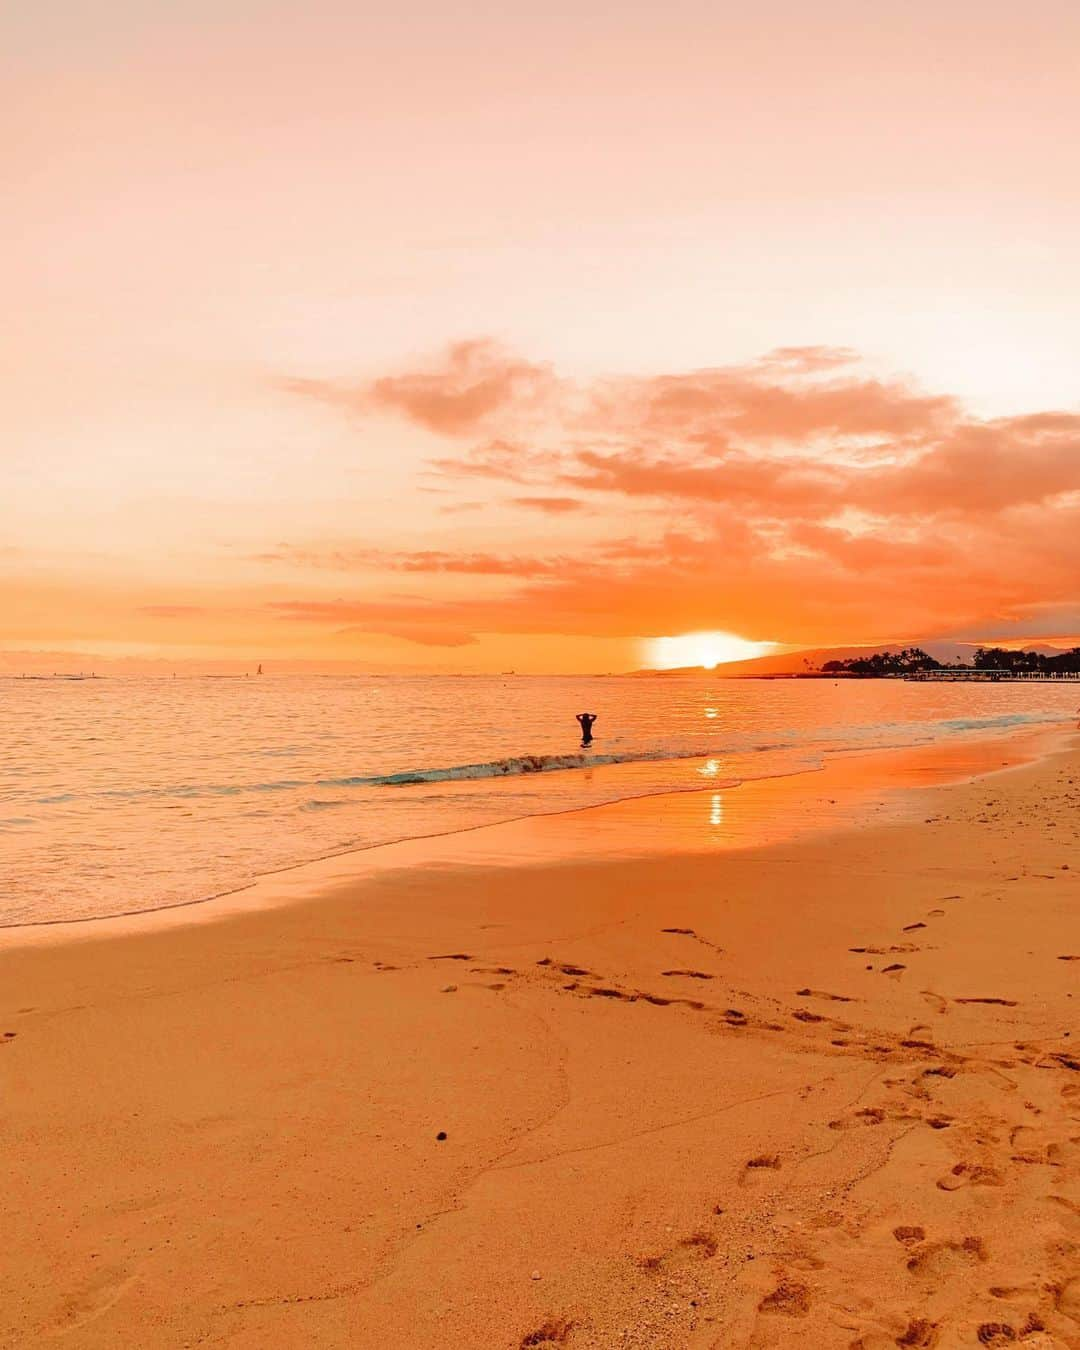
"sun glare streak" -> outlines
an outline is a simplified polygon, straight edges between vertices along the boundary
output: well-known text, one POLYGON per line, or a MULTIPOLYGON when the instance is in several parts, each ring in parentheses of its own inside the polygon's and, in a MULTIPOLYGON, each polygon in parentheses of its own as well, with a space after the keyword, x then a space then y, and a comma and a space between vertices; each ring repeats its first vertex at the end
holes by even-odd
POLYGON ((645 644, 647 665, 656 669, 675 669, 685 667, 703 667, 709 669, 728 662, 750 659, 767 654, 775 648, 776 643, 753 641, 724 631, 700 631, 674 636, 667 636, 650 639, 645 644))

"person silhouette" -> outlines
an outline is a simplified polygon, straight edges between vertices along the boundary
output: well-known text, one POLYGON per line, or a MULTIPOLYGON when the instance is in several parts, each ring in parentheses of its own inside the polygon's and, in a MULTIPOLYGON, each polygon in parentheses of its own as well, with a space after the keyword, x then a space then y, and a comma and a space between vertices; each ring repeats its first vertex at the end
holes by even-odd
POLYGON ((582 746, 589 746, 592 742, 592 727, 597 719, 596 715, 589 713, 583 713, 577 715, 576 719, 580 724, 582 732, 582 746))

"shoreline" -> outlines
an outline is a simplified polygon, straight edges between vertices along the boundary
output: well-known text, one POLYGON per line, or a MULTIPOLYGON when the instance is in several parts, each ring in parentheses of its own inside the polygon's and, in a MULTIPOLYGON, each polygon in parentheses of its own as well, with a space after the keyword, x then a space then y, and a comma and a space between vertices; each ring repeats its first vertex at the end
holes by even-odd
POLYGON ((931 753, 870 752, 813 774, 603 806, 366 851, 262 881, 207 922, 162 922, 171 911, 85 924, 99 940, 0 941, 0 1080, 3 1090, 1 1217, 9 1237, 0 1279, 0 1345, 301 1347, 720 1350, 805 1344, 822 1350, 1019 1343, 1031 1350, 1066 1350, 1080 1338, 1078 1135, 1080 749, 1074 736, 1050 754, 1017 736, 931 753))
MULTIPOLYGON (((714 783, 633 793, 592 804, 563 807, 340 850, 269 869, 238 885, 195 898, 86 917, 45 919, 0 925, 0 950, 41 940, 78 940, 97 935, 100 925, 114 925, 116 935, 129 930, 132 922, 197 923, 229 917, 237 907, 257 907, 280 878, 299 873, 311 883, 302 900, 317 898, 317 888, 330 877, 336 882, 353 859, 352 879, 359 881, 396 850, 417 849, 415 861, 423 862, 425 845, 438 849, 440 842, 491 830, 504 830, 531 822, 615 811, 629 804, 721 792, 745 791, 780 780, 802 780, 854 759, 881 766, 881 789, 897 788, 892 771, 895 764, 926 758, 945 767, 940 782, 956 782, 1021 766, 1051 755, 1073 739, 1074 728, 1052 724, 999 729, 958 742, 932 741, 909 746, 869 747, 847 746, 824 752, 820 764, 748 777, 723 778, 714 783), (1012 757, 1000 764, 993 762, 998 746, 1012 757), (955 766, 970 754, 971 764, 962 770, 955 766)), ((847 817, 828 825, 820 824, 807 828, 858 829, 861 823, 847 817)), ((673 851, 680 852, 692 846, 684 839, 673 851)), ((605 764, 588 769, 626 768, 605 764)), ((282 902, 266 899, 268 905, 282 902)))

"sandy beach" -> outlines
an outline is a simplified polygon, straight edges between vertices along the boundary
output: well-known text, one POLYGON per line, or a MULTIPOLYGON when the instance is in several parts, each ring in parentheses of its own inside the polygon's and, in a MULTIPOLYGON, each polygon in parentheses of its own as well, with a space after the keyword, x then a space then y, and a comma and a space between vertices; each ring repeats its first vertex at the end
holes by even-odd
POLYGON ((0 935, 0 1345, 89 1347, 569 1347, 841 1347, 1080 1346, 1080 748, 1000 739, 960 753, 938 749, 843 757, 822 772, 709 793, 653 798, 390 848, 273 877, 229 902, 158 916, 0 935))

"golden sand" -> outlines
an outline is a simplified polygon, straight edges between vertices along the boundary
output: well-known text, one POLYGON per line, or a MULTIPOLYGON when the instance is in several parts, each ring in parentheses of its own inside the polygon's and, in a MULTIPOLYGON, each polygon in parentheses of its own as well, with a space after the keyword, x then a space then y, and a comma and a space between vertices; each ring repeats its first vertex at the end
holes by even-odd
MULTIPOLYGON (((1071 748, 1009 771, 941 786, 959 767, 938 751, 841 759, 823 773, 720 793, 653 799, 385 850, 272 879, 231 907, 3 937, 0 947, 0 1344, 5 1346, 479 1348, 946 1347, 1017 1344, 1032 1350, 1080 1345, 1080 849, 1080 752, 1071 748)), ((1016 741, 994 743, 959 769, 982 772, 1024 755, 1016 741)))

